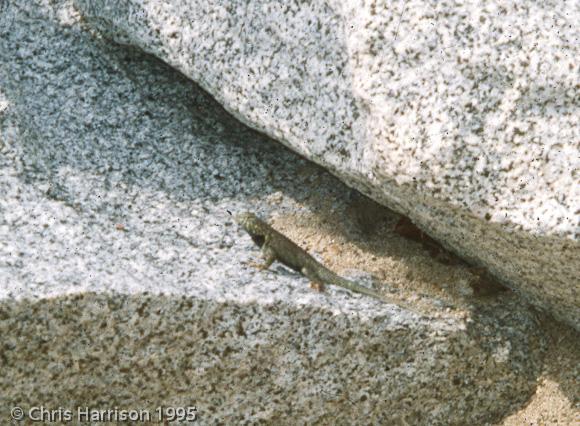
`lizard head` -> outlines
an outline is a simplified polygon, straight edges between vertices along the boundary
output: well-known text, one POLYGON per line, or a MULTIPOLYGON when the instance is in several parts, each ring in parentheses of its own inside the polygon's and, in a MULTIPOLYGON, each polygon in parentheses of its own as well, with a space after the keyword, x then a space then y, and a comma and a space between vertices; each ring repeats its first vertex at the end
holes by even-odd
POLYGON ((263 245, 267 233, 268 225, 264 222, 257 216, 253 213, 249 212, 244 212, 235 216, 234 219, 252 238, 257 245, 261 247, 263 245))
POLYGON ((234 216, 234 220, 245 229, 253 222, 260 219, 253 213, 249 212, 243 212, 234 216))

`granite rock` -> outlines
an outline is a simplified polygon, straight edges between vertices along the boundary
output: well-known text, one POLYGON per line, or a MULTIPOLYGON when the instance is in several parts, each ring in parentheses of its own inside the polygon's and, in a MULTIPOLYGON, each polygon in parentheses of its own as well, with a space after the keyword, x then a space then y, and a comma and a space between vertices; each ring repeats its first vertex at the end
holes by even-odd
POLYGON ((478 3, 328 1, 302 4, 267 1, 220 2, 195 0, 143 1, 74 0, 90 24, 112 39, 149 51, 201 85, 239 120, 269 135, 309 159, 321 164, 348 184, 405 215, 448 248, 485 268, 532 302, 580 329, 580 192, 579 175, 580 113, 579 32, 580 10, 574 1, 540 3, 530 1, 507 4, 501 1, 478 3))
POLYGON ((257 254, 251 240, 235 226, 228 212, 252 209, 267 217, 279 211, 291 215, 313 213, 313 194, 336 207, 347 188, 325 173, 317 173, 316 195, 311 190, 311 177, 297 172, 309 163, 235 120, 196 85, 160 61, 138 51, 108 43, 86 28, 70 1, 34 1, 2 3, 0 23, 0 343, 0 423, 9 424, 11 410, 20 406, 28 416, 32 407, 43 407, 55 416, 70 411, 75 421, 77 406, 103 410, 155 410, 157 406, 196 407, 200 424, 269 422, 279 424, 311 423, 332 424, 357 423, 362 419, 391 424, 481 424, 497 420, 526 403, 541 371, 545 340, 535 315, 510 292, 489 300, 467 299, 457 306, 447 306, 435 298, 426 301, 434 308, 425 316, 332 288, 325 295, 311 291, 304 278, 278 267, 264 274, 243 265, 257 254))
POLYGON ((27 413, 41 402, 48 409, 63 409, 75 420, 83 420, 82 410, 90 406, 92 412, 135 410, 151 415, 142 419, 158 420, 157 407, 195 407, 194 415, 200 424, 246 423, 307 424, 484 424, 525 401, 534 390, 541 366, 540 343, 532 320, 514 327, 516 317, 506 304, 475 314, 471 323, 403 318, 389 312, 364 318, 353 313, 339 315, 314 307, 298 307, 282 302, 272 304, 221 302, 183 296, 135 295, 131 296, 85 293, 32 302, 12 303, 0 302, 0 331, 2 335, 0 386, 4 389, 0 398, 2 408, 19 406, 27 413))

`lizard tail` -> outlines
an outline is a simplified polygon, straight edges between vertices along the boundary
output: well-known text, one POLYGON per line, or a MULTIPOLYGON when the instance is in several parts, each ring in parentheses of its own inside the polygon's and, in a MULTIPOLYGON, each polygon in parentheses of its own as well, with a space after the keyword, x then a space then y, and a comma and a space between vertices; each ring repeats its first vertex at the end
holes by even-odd
POLYGON ((319 271, 319 274, 322 281, 328 284, 339 286, 347 289, 356 293, 362 294, 373 297, 378 299, 382 299, 381 295, 372 289, 365 287, 354 282, 341 277, 328 269, 324 269, 323 271, 319 271))
POLYGON ((394 300, 387 296, 384 296, 372 289, 365 287, 354 282, 343 278, 326 268, 318 271, 318 276, 324 283, 339 286, 345 288, 353 292, 369 296, 386 303, 393 304, 421 315, 425 315, 423 313, 405 302, 394 300))

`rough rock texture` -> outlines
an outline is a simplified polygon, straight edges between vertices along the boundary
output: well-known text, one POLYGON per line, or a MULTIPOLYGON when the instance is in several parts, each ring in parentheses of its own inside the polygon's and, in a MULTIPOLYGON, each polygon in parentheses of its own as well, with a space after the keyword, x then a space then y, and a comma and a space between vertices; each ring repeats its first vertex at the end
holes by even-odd
MULTIPOLYGON (((340 216, 345 188, 325 173, 302 173, 309 163, 238 123, 188 80, 156 59, 103 41, 87 32, 69 1, 33 1, 2 3, 0 24, 0 298, 0 423, 8 425, 13 408, 43 407, 56 415, 86 405, 99 410, 151 410, 158 406, 196 406, 201 424, 267 421, 278 424, 355 424, 362 418, 386 424, 481 424, 502 418, 522 406, 535 389, 545 343, 534 315, 511 293, 482 302, 467 297, 457 305, 429 299, 432 310, 424 316, 331 288, 325 295, 311 291, 304 279, 279 267, 265 274, 243 265, 257 253, 250 239, 234 225, 227 210, 254 209, 262 214, 317 215, 315 200, 329 203, 322 211, 340 216)), ((455 286, 453 273, 437 285, 455 286)))
POLYGON ((342 1, 291 3, 275 1, 226 2, 189 0, 143 1, 74 0, 90 23, 108 36, 154 54, 200 84, 238 118, 331 170, 343 180, 407 216, 451 249, 485 267, 535 303, 580 329, 580 177, 580 106, 579 87, 580 7, 578 1, 457 3, 414 1, 384 2, 342 1))
POLYGON ((201 424, 254 423, 260 420, 273 424, 486 424, 514 404, 524 402, 534 387, 538 366, 538 343, 531 321, 513 331, 515 315, 510 314, 509 305, 476 314, 468 329, 435 321, 393 320, 392 314, 363 319, 356 315, 337 315, 315 308, 276 303, 267 305, 209 301, 189 297, 145 295, 108 297, 104 295, 86 294, 22 303, 0 303, 0 319, 2 371, 0 405, 3 414, 9 412, 7 407, 20 406, 26 413, 40 401, 47 408, 90 406, 95 409, 142 409, 154 414, 157 406, 196 407, 201 424), (505 316, 498 328, 498 314, 505 316))

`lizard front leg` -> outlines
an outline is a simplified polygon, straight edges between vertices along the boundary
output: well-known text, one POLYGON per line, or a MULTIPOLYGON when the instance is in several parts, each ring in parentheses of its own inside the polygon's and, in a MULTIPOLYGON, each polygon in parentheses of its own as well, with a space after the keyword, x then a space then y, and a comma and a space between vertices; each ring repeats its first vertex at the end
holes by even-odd
POLYGON ((269 268, 273 263, 276 259, 275 253, 266 243, 262 247, 262 257, 265 259, 263 264, 256 262, 249 262, 248 265, 255 267, 260 270, 265 270, 269 268))

